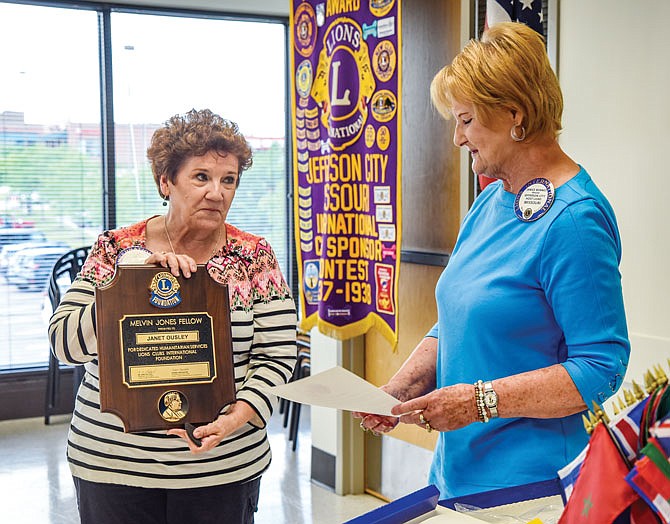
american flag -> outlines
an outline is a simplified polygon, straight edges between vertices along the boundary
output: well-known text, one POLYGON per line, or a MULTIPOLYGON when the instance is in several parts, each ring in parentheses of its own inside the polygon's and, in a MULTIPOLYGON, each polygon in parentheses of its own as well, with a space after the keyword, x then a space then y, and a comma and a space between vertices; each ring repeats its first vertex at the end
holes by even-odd
POLYGON ((521 22, 532 28, 542 35, 546 37, 546 11, 543 6, 545 0, 487 0, 486 5, 486 27, 489 27, 496 23, 507 21, 521 22))

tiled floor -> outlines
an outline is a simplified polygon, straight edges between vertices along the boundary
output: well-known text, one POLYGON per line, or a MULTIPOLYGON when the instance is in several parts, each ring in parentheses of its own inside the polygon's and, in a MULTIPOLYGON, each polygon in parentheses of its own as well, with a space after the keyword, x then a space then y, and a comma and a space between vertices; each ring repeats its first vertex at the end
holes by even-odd
MULTIPOLYGON (((65 448, 69 417, 52 417, 52 425, 44 426, 42 418, 7 421, 0 422, 0 523, 61 524, 74 524, 79 523, 70 472, 65 458, 65 448)), ((273 454, 273 463, 262 479, 259 510, 256 516, 256 524, 338 524, 384 504, 379 499, 366 495, 340 496, 310 481, 311 444, 309 430, 309 409, 303 409, 297 452, 292 451, 278 414, 270 421, 269 432, 273 454)))

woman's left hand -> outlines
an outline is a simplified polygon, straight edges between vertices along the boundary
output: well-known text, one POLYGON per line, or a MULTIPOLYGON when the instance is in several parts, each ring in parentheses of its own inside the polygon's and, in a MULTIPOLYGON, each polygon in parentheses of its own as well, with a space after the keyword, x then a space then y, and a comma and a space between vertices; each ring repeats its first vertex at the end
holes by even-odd
POLYGON ((200 447, 192 441, 184 429, 171 429, 166 432, 170 435, 177 435, 187 442, 190 450, 194 453, 202 453, 210 450, 217 446, 224 438, 252 419, 255 413, 247 403, 243 402, 237 402, 230 405, 225 414, 219 415, 216 420, 206 425, 195 428, 193 435, 201 441, 200 447))
POLYGON ((427 394, 397 405, 392 408, 392 414, 400 415, 400 423, 415 424, 427 430, 448 431, 458 429, 479 420, 475 398, 474 387, 469 384, 457 384, 435 390, 427 394))

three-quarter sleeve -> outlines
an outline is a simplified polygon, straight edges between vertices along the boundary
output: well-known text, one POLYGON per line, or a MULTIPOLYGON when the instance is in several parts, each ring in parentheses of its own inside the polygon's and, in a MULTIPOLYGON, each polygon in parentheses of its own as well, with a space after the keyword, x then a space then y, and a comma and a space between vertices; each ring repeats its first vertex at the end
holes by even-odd
POLYGON ((563 363, 588 407, 594 401, 601 404, 614 393, 622 383, 630 353, 620 274, 618 267, 621 251, 616 227, 606 212, 590 200, 586 200, 569 207, 552 225, 543 248, 543 265, 541 273, 546 294, 556 319, 564 334, 567 357, 563 363))

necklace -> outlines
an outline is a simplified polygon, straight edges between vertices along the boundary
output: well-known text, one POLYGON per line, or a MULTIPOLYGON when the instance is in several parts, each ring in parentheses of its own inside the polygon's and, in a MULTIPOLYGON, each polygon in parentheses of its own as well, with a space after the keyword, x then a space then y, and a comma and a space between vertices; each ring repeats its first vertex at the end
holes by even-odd
MULTIPOLYGON (((170 247, 173 254, 176 254, 169 233, 167 226, 167 221, 165 216, 164 219, 164 230, 170 247)), ((210 256, 209 255, 209 259, 213 258, 217 252, 222 233, 221 228, 219 228, 219 233, 210 256)))

